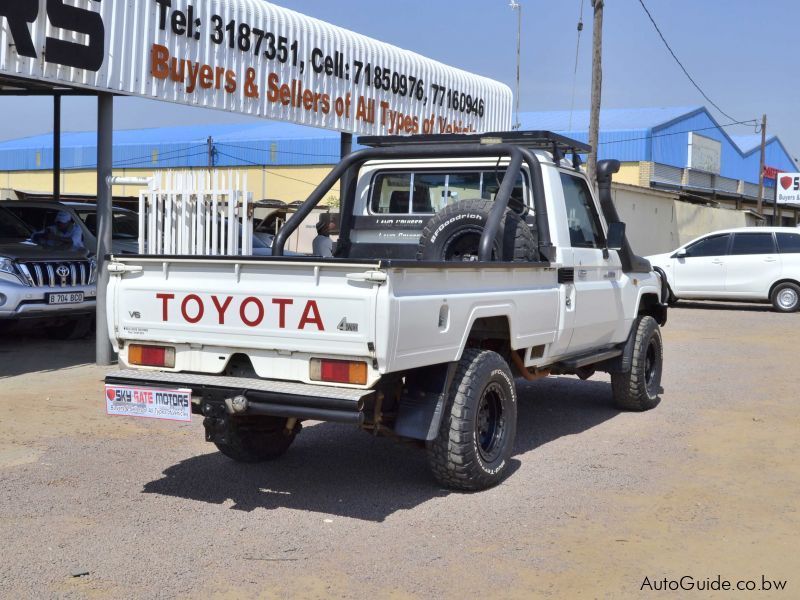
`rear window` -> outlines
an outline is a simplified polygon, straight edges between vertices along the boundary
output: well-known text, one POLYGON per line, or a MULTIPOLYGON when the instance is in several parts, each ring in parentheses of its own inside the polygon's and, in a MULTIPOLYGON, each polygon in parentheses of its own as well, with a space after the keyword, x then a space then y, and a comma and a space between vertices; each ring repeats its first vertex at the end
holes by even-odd
MULTIPOLYGON (((112 237, 115 239, 138 239, 138 215, 124 211, 114 210, 112 213, 112 237)), ((97 237, 97 215, 95 210, 89 211, 77 210, 77 214, 92 234, 97 237)))
MULTIPOLYGON (((466 199, 481 199, 494 200, 505 173, 504 169, 498 170, 483 170, 388 172, 383 172, 376 175, 373 181, 370 206, 372 214, 435 214, 450 204, 466 199)), ((527 182, 521 172, 510 198, 509 205, 522 204, 526 197, 527 182)))
POLYGON ((775 252, 774 243, 772 233, 736 233, 734 239, 731 254, 736 255, 769 254, 775 252))
POLYGON ((800 253, 800 234, 784 233, 777 233, 777 240, 780 253, 800 253))

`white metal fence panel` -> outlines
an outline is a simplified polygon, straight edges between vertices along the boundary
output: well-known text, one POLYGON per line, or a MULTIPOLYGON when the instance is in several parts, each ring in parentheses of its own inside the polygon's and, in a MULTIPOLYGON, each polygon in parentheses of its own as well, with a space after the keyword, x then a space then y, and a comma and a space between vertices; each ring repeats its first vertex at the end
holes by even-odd
POLYGON ((232 171, 170 171, 156 171, 147 190, 140 193, 139 204, 139 250, 141 254, 192 255, 253 255, 252 194, 244 191, 247 187, 247 175, 242 176, 232 171))

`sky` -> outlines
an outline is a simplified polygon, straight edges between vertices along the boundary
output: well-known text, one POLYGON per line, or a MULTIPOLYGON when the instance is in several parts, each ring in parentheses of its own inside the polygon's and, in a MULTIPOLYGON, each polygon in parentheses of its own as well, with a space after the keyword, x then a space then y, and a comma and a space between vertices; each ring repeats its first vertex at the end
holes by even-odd
MULTIPOLYGON (((737 121, 759 120, 765 112, 768 117, 768 135, 778 135, 793 157, 800 157, 800 0, 644 0, 679 59, 710 98, 737 121)), ((459 68, 502 81, 514 88, 517 13, 503 0, 285 0, 274 3, 421 54, 459 68)), ((520 110, 569 110, 574 95, 575 108, 588 108, 590 96, 592 21, 591 0, 522 0, 522 65, 520 110), (582 3, 585 27, 581 35, 576 84, 573 88, 578 19, 582 3)), ((730 122, 713 108, 690 83, 662 43, 637 0, 605 0, 603 35, 603 106, 609 108, 705 105, 720 123, 730 122)), ((115 99, 115 128, 122 129, 188 124, 253 122, 249 117, 132 98, 115 99)), ((50 98, 0 98, 0 114, 13 114, 15 119, 3 119, 0 140, 50 132, 50 98)), ((74 131, 95 129, 95 99, 66 98, 63 102, 63 129, 74 131)), ((734 136, 756 133, 753 126, 726 127, 734 136)))

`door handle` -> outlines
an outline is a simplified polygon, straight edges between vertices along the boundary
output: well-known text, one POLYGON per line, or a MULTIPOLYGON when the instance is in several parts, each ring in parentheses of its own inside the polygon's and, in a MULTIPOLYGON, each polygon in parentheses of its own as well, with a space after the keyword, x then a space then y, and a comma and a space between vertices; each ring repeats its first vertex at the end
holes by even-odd
POLYGON ((770 263, 775 262, 778 260, 774 258, 765 258, 764 261, 770 263))
POLYGON ((724 264, 722 260, 718 259, 712 260, 712 263, 715 264, 721 265, 724 264))

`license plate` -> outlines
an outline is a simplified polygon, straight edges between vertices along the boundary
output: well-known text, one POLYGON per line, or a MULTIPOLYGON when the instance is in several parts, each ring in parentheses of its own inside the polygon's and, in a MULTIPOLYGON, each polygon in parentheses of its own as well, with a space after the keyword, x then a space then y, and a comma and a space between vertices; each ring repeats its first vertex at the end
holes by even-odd
POLYGON ((49 293, 47 300, 49 305, 82 303, 84 300, 84 292, 71 292, 69 293, 49 293))
POLYGON ((105 391, 107 414, 118 416, 126 416, 178 421, 191 421, 191 390, 185 389, 173 389, 151 388, 106 384, 105 391))

